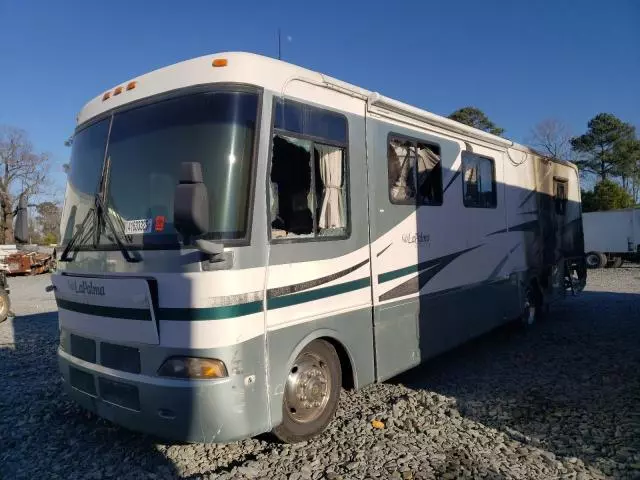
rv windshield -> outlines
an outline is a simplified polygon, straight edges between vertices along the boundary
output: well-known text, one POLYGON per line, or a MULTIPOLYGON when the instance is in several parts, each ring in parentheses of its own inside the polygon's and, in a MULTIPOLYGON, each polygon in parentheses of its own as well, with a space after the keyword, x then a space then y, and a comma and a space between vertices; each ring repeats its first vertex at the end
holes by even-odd
MULTIPOLYGON (((254 139, 258 107, 258 93, 223 91, 210 91, 165 100, 119 113, 79 131, 74 138, 63 220, 63 243, 68 243, 94 203, 94 195, 99 192, 101 175, 106 161, 105 198, 108 215, 124 229, 126 245, 145 247, 178 245, 178 236, 173 227, 173 194, 179 179, 180 163, 187 161, 200 161, 210 200, 210 232, 204 237, 217 240, 235 240, 244 238, 247 232, 254 139)), ((115 240, 110 232, 102 231, 97 249, 115 247, 115 240)), ((93 248, 93 242, 85 240, 79 248, 93 248)))

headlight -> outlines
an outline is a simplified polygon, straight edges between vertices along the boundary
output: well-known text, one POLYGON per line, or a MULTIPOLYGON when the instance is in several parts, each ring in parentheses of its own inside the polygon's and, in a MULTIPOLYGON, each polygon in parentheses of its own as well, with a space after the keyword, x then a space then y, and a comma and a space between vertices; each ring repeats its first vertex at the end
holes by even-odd
POLYGON ((180 378, 209 379, 228 377, 226 366, 221 360, 214 359, 187 357, 171 357, 165 361, 158 371, 159 376, 180 378))

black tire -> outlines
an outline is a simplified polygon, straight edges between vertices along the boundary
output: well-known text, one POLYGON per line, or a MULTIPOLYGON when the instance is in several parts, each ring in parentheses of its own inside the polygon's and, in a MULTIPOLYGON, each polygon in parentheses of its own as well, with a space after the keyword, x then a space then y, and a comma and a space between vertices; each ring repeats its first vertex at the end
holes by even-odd
POLYGON ((339 357, 335 349, 329 342, 322 340, 314 340, 303 349, 297 357, 290 369, 285 385, 283 397, 283 420, 281 424, 273 429, 272 433, 280 440, 286 443, 295 443, 308 440, 322 432, 329 425, 337 409, 342 382, 342 375, 339 357), (308 408, 304 405, 312 402, 316 402, 308 408), (310 399, 306 396, 308 392, 310 399))
POLYGON ((608 259, 607 255, 603 253, 599 253, 599 255, 601 259, 601 268, 606 268, 607 265, 609 260, 608 259))
POLYGON ((618 268, 622 266, 623 261, 622 257, 621 257, 615 256, 617 257, 612 257, 610 262, 608 265, 609 268, 618 268))
POLYGON ((592 269, 603 268, 607 263, 606 255, 598 252, 590 252, 586 255, 585 259, 587 267, 592 269))
POLYGON ((9 296, 4 288, 0 288, 0 323, 4 322, 8 318, 10 310, 10 300, 9 296))

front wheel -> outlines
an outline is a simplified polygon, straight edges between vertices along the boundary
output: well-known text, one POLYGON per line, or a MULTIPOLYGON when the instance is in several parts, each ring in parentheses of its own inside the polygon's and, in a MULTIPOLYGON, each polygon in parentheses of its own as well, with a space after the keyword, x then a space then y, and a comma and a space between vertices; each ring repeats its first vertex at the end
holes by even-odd
POLYGON ((598 252, 590 252, 586 255, 585 259, 587 267, 592 269, 603 268, 607 263, 607 259, 605 255, 598 252))
POLYGON ((273 429, 274 435, 283 442, 290 443, 305 441, 322 432, 330 423, 337 408, 342 381, 342 376, 339 357, 334 347, 329 342, 322 340, 315 340, 304 348, 296 358, 289 371, 284 390, 283 401, 283 423, 273 429))
POLYGON ((0 288, 0 323, 4 322, 8 318, 10 310, 10 301, 9 296, 4 288, 0 288))

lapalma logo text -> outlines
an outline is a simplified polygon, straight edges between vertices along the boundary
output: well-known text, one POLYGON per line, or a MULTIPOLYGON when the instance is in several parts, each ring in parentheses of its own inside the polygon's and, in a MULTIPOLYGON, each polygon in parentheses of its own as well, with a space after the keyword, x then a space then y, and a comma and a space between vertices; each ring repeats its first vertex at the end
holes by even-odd
POLYGON ((83 280, 79 282, 76 280, 69 280, 68 285, 71 290, 78 294, 105 296, 105 289, 103 285, 94 285, 92 281, 86 282, 88 281, 83 280))
POLYGON ((420 232, 414 233, 406 233, 402 235, 402 242, 410 244, 430 244, 430 235, 420 232))

